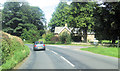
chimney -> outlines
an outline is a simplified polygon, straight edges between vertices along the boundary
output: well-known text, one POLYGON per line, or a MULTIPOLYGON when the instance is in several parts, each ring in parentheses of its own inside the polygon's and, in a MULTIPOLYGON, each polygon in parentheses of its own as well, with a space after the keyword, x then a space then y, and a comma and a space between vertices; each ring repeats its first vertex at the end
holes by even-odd
POLYGON ((65 27, 67 27, 67 23, 66 22, 65 27))

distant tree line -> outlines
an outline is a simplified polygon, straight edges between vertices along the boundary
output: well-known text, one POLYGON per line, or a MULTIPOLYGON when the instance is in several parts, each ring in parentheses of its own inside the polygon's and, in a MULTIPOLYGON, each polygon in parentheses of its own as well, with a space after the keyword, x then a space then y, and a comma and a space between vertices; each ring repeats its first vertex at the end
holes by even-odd
POLYGON ((44 24, 46 21, 45 17, 43 12, 39 7, 31 6, 26 2, 5 2, 4 5, 4 9, 2 11, 2 25, 3 31, 9 33, 9 34, 21 37, 22 39, 26 39, 31 41, 29 42, 33 42, 39 39, 42 35, 43 34, 45 33, 44 26, 45 28, 44 24))
POLYGON ((82 29, 83 31, 83 32, 84 38, 83 36, 85 43, 87 40, 87 31, 94 31, 97 39, 100 40, 112 40, 113 43, 115 43, 115 40, 116 42, 118 35, 120 38, 120 17, 118 17, 120 14, 120 2, 112 2, 114 3, 110 2, 101 3, 91 2, 73 2, 69 5, 68 6, 67 2, 60 2, 58 6, 57 6, 55 11, 52 15, 52 17, 49 23, 49 27, 51 27, 51 31, 54 32, 55 28, 55 27, 60 26, 64 26, 66 22, 68 25, 68 27, 78 28, 82 28, 78 31, 80 32, 82 29))

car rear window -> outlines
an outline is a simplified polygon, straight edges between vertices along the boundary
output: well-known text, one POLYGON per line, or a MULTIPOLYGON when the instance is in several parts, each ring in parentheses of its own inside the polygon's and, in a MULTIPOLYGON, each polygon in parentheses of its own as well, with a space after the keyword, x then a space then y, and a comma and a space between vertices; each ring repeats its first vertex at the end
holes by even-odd
POLYGON ((43 42, 40 42, 40 44, 43 44, 43 42))
POLYGON ((37 44, 43 44, 43 42, 41 40, 40 42, 38 41, 34 43, 37 44))

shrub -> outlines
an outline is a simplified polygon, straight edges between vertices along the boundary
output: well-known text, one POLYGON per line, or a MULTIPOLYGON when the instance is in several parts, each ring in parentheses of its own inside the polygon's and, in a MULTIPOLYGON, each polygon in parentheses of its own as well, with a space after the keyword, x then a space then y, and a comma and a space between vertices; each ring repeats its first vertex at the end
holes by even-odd
POLYGON ((61 36, 60 34, 60 40, 62 44, 70 44, 71 42, 71 38, 70 34, 66 33, 68 32, 63 32, 61 36))
POLYGON ((44 38, 45 40, 46 35, 44 34, 43 33, 42 38, 44 38))
POLYGON ((53 41, 46 41, 45 44, 55 44, 55 42, 53 41))
POLYGON ((50 41, 58 42, 59 41, 59 37, 55 36, 53 36, 50 41))
POLYGON ((2 36, 3 34, 2 39, 2 47, 0 47, 0 48, 2 51, 2 56, 1 54, 2 58, 0 58, 2 62, 2 64, 0 68, 2 67, 4 69, 10 69, 15 66, 15 65, 21 61, 22 61, 22 59, 26 57, 29 53, 29 48, 24 46, 23 41, 22 43, 22 39, 18 38, 20 37, 13 36, 9 34, 2 32, 2 36))
POLYGON ((59 41, 54 44, 61 44, 61 42, 59 41))
POLYGON ((36 41, 40 38, 41 38, 39 33, 40 32, 36 30, 32 30, 26 31, 28 30, 24 29, 22 35, 21 33, 21 38, 26 40, 31 43, 32 41, 32 43, 36 41))
POLYGON ((54 36, 53 33, 48 33, 50 34, 46 34, 45 40, 48 41, 50 41, 53 36, 54 36))

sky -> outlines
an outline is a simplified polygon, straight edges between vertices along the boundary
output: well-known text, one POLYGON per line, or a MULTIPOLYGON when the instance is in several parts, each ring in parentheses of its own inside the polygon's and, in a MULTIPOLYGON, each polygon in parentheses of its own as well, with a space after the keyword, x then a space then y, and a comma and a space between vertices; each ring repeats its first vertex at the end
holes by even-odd
MULTIPOLYGON (((45 15, 46 21, 47 19, 47 25, 52 17, 52 15, 55 10, 55 9, 59 3, 61 1, 59 0, 27 0, 28 3, 32 6, 37 6, 42 9, 45 15)), ((4 4, 3 3, 7 1, 5 0, 0 0, 0 3, 4 4)))
POLYGON ((61 1, 59 0, 29 0, 27 1, 31 4, 29 5, 36 6, 40 7, 43 11, 45 15, 46 20, 47 18, 47 24, 50 20, 51 17, 52 19, 52 15, 55 10, 55 9, 59 3, 61 1))

